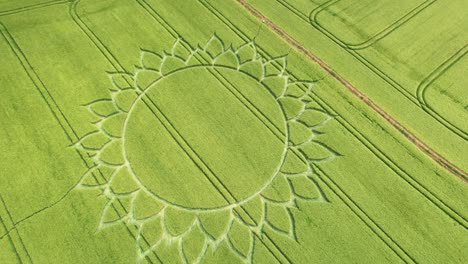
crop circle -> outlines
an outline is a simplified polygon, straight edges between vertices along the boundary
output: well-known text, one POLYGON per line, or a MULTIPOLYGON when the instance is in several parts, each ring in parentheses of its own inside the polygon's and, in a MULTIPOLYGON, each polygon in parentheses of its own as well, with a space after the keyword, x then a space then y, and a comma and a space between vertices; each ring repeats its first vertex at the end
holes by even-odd
MULTIPOLYGON (((279 170, 287 147, 285 136, 279 140, 259 118, 255 115, 205 67, 199 67, 176 72, 155 83, 142 94, 129 113, 125 136, 125 152, 133 172, 150 193, 167 202, 184 208, 203 209, 220 208, 241 202, 262 190, 269 183, 279 170), (191 80, 183 85, 181 80, 191 80)), ((225 68, 216 68, 217 72, 243 86, 235 89, 248 89, 256 92, 244 100, 261 100, 269 110, 267 119, 283 121, 276 124, 286 136, 286 123, 281 108, 270 93, 260 83, 244 73, 225 68)))

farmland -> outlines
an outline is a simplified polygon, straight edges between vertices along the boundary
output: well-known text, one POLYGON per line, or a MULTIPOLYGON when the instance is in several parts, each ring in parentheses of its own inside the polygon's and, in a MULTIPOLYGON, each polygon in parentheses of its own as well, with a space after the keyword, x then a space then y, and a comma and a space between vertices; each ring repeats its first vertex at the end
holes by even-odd
POLYGON ((159 0, 51 1, 42 0, 0 1, 0 148, 0 263, 401 263, 467 263, 468 169, 466 66, 467 24, 463 1, 376 1, 326 0, 170 1, 159 0))

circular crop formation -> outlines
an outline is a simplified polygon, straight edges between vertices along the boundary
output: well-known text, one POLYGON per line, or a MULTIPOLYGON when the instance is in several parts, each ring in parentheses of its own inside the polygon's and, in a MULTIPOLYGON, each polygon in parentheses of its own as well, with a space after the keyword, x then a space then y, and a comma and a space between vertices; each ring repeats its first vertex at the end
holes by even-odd
POLYGON ((243 73, 226 68, 213 68, 211 73, 204 66, 176 72, 154 84, 141 94, 128 114, 127 128, 124 134, 126 155, 132 170, 145 188, 155 196, 171 204, 186 208, 208 209, 225 207, 245 200, 264 188, 276 174, 283 160, 287 148, 285 120, 281 108, 270 93, 258 81, 243 73), (255 116, 248 108, 217 80, 215 73, 230 79, 241 81, 245 88, 257 90, 257 98, 269 106, 268 119, 279 120, 277 126, 281 133, 279 140, 260 119, 255 116), (180 161, 174 164, 174 156, 180 157, 180 161), (222 197, 219 193, 225 193, 231 197, 222 197), (191 80, 185 84, 180 84, 182 80, 191 80), (167 126, 173 127, 169 133, 167 126), (171 145, 167 141, 174 141, 171 145), (210 169, 199 169, 205 167, 210 169))
POLYGON ((294 239, 294 221, 290 209, 296 207, 297 200, 321 202, 326 199, 312 178, 313 170, 311 164, 328 160, 337 154, 327 146, 316 141, 317 129, 331 119, 327 113, 316 106, 308 95, 315 82, 292 81, 286 72, 286 56, 268 59, 260 55, 254 42, 249 42, 236 49, 225 46, 217 36, 213 36, 203 47, 194 48, 181 39, 176 41, 171 51, 161 54, 141 50, 140 65, 131 73, 111 73, 110 78, 112 83, 111 98, 99 99, 86 105, 96 118, 94 123, 96 130, 85 135, 75 144, 76 148, 89 154, 96 165, 82 175, 78 188, 99 189, 108 199, 99 224, 99 229, 121 222, 138 227, 138 256, 142 259, 169 241, 175 241, 182 258, 189 262, 200 262, 209 247, 215 249, 224 243, 238 257, 246 262, 251 262, 255 239, 267 225, 277 232, 294 239), (150 242, 145 237, 149 231, 158 236, 150 242), (116 213, 121 206, 126 210, 116 213))

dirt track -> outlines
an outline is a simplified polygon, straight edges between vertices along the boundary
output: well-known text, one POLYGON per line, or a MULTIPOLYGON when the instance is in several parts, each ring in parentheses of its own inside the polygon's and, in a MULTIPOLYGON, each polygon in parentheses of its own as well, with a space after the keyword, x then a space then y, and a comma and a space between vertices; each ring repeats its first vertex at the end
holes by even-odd
POLYGON ((468 174, 464 171, 439 154, 400 123, 376 104, 369 98, 352 84, 340 75, 330 66, 306 48, 298 41, 252 6, 244 0, 238 0, 238 2, 250 12, 254 16, 262 21, 271 29, 313 61, 320 65, 325 71, 331 75, 365 103, 380 115, 389 123, 406 137, 411 142, 418 147, 421 151, 450 172, 461 179, 465 182, 468 182, 468 174))

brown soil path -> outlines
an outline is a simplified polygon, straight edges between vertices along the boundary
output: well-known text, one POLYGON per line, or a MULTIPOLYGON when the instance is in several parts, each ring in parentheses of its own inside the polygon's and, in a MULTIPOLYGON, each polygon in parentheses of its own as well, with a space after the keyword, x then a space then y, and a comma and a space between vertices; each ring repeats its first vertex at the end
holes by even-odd
POLYGON ((352 84, 340 75, 330 66, 314 54, 280 27, 274 23, 251 5, 244 0, 237 0, 244 7, 253 15, 260 20, 289 43, 305 55, 311 60, 315 62, 329 74, 331 75, 365 103, 380 115, 389 123, 406 137, 411 142, 418 147, 421 151, 447 170, 464 181, 464 182, 468 182, 468 174, 460 168, 442 156, 415 135, 390 115, 386 112, 352 84))

